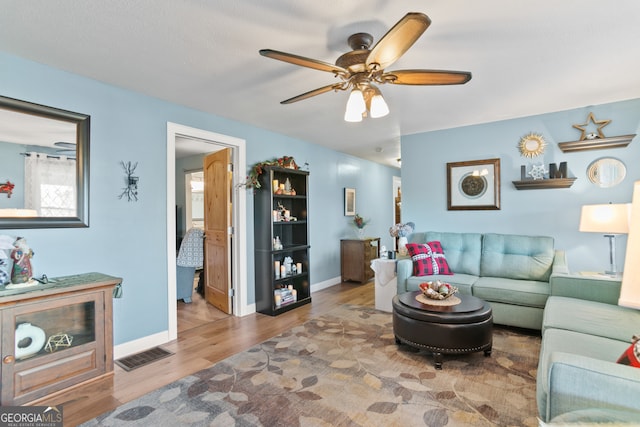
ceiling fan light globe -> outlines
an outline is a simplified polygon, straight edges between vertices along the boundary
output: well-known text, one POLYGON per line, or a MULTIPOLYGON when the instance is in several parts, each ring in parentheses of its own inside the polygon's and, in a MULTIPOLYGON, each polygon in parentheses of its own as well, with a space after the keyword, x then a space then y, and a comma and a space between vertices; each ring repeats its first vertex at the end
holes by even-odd
POLYGON ((381 94, 377 94, 372 97, 371 101, 370 114, 372 118, 378 118, 383 117, 389 114, 389 108, 381 94))
POLYGON ((347 122, 361 122, 363 117, 361 113, 351 113, 348 111, 345 112, 344 120, 347 122))
POLYGON ((366 106, 363 94, 359 89, 354 89, 350 94, 346 107, 344 119, 349 122, 357 122, 362 121, 362 116, 365 111, 366 113, 366 106))

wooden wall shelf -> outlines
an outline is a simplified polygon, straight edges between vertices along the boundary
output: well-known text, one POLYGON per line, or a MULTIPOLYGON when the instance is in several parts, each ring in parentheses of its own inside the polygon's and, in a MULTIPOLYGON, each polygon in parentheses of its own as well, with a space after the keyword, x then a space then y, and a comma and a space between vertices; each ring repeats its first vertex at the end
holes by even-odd
POLYGON ((630 144, 632 140, 636 135, 636 134, 604 138, 602 138, 558 143, 558 147, 564 152, 571 152, 591 150, 615 148, 623 148, 630 144))
POLYGON ((512 181, 517 190, 545 189, 551 189, 568 188, 572 186, 574 182, 577 178, 573 177, 574 178, 560 178, 548 179, 536 180, 530 179, 531 180, 512 181))

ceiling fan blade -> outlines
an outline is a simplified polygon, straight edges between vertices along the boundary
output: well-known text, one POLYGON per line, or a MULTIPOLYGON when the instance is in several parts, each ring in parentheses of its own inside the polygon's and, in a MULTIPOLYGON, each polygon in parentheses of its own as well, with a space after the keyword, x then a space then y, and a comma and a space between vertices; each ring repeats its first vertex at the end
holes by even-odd
POLYGON ((308 98, 328 92, 332 90, 339 90, 344 89, 344 83, 335 83, 335 84, 324 86, 302 94, 288 99, 280 102, 283 104, 288 104, 303 100, 308 98))
POLYGON ((287 62, 296 65, 333 73, 337 75, 348 75, 349 73, 347 70, 334 64, 329 63, 292 54, 270 49, 263 49, 258 52, 263 56, 287 62))
POLYGON ((431 22, 428 16, 422 13, 417 13, 413 12, 407 14, 390 29, 377 43, 371 50, 366 62, 368 68, 384 69, 393 63, 403 55, 417 40, 426 30, 431 22))
POLYGON ((452 85, 463 84, 469 81, 472 76, 470 72, 458 71, 432 70, 398 70, 385 73, 380 78, 388 83, 406 85, 452 85))

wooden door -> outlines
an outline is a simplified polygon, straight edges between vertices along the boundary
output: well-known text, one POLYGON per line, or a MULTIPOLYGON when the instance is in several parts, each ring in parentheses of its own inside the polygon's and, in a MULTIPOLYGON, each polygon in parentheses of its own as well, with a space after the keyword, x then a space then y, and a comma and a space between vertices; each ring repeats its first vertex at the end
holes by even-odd
POLYGON ((232 175, 230 164, 231 149, 226 148, 205 157, 203 166, 204 174, 204 213, 205 235, 204 245, 205 251, 205 300, 225 313, 230 314, 232 305, 231 300, 230 254, 231 236, 230 232, 232 213, 231 197, 232 175))

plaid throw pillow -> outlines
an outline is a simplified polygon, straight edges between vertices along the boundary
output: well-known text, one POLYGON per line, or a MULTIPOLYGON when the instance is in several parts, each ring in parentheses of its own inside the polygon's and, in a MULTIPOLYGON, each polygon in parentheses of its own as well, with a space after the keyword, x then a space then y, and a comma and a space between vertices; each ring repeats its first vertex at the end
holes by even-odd
POLYGON ((11 267, 8 262, 2 259, 0 259, 0 285, 8 284, 10 281, 10 275, 11 267))
POLYGON ((452 275, 441 245, 440 241, 432 241, 425 244, 408 243, 406 246, 413 262, 413 276, 439 275, 452 275))
POLYGON ((617 361, 618 364, 622 364, 629 365, 635 367, 640 367, 640 335, 634 335, 632 339, 632 343, 630 347, 623 353, 617 361))

